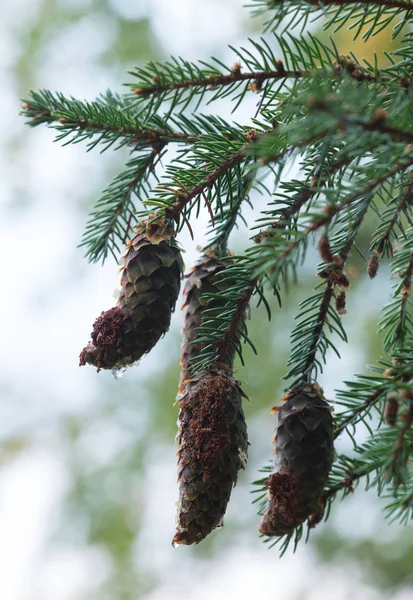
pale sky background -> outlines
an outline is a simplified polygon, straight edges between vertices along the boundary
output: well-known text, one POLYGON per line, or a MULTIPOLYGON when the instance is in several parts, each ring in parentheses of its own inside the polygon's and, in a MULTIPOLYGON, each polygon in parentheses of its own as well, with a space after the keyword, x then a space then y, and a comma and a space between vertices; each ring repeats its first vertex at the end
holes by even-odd
MULTIPOLYGON (((131 369, 116 383, 109 372, 98 375, 90 368, 78 369, 77 358, 99 313, 114 304, 113 294, 118 284, 117 266, 112 259, 103 266, 87 264, 77 247, 86 221, 86 205, 110 180, 120 166, 113 154, 86 153, 81 145, 62 148, 52 143, 53 132, 44 128, 29 129, 18 115, 22 93, 15 71, 23 42, 41 0, 3 0, 0 24, 0 272, 2 291, 0 298, 0 436, 5 441, 18 437, 26 449, 0 471, 0 600, 73 600, 98 598, 97 591, 110 574, 111 563, 103 548, 78 543, 75 524, 60 538, 63 499, 71 484, 64 449, 59 442, 61 417, 89 420, 86 433, 79 439, 76 452, 92 469, 109 462, 149 423, 151 391, 148 382, 159 375, 173 339, 167 336, 136 368, 131 369), (120 404, 126 396, 125 416, 112 422, 99 416, 99 402, 109 388, 120 404)), ((171 547, 177 494, 174 451, 155 436, 146 456, 151 465, 134 489, 137 510, 144 516, 134 555, 140 569, 157 582, 153 590, 138 596, 150 600, 206 599, 315 600, 331 599, 380 600, 387 597, 367 584, 362 569, 346 558, 341 565, 320 564, 310 546, 301 545, 295 555, 290 551, 280 560, 276 549, 268 551, 254 532, 243 530, 245 513, 252 518, 256 510, 250 503, 248 482, 257 477, 257 468, 270 457, 273 423, 269 418, 264 433, 259 419, 249 423, 250 440, 254 445, 248 472, 234 491, 226 521, 235 532, 230 543, 220 548, 218 533, 211 552, 171 547)), ((131 21, 150 15, 154 35, 162 41, 161 54, 177 54, 189 59, 204 58, 214 54, 230 62, 234 55, 224 47, 227 42, 237 45, 245 38, 248 12, 238 0, 151 0, 110 0, 116 14, 131 21)), ((116 36, 117 19, 94 13, 53 32, 36 60, 30 83, 35 88, 48 88, 91 99, 109 87, 119 92, 128 75, 98 61, 102 53, 116 36)), ((379 503, 361 490, 335 509, 331 521, 344 537, 394 539, 400 530, 383 523, 379 503)), ((340 382, 363 370, 367 359, 362 344, 344 352, 342 362, 332 356, 327 374, 321 382, 330 398, 340 382)), ((349 336, 361 334, 367 313, 376 311, 387 295, 380 290, 387 277, 385 272, 368 289, 362 285, 349 303, 360 306, 360 299, 368 296, 368 300, 347 325, 349 336)), ((184 259, 189 266, 196 257, 196 244, 203 245, 205 220, 194 222, 195 243, 184 232, 180 239, 187 252, 184 259)), ((87 0, 60 0, 63 9, 88 6, 87 0)), ((406 588, 394 595, 395 600, 413 600, 413 592, 406 588)), ((172 332, 180 331, 182 316, 178 310, 173 319, 172 332)), ((249 119, 250 103, 237 116, 238 121, 249 119)), ((275 398, 269 398, 264 413, 272 406, 275 398)), ((174 401, 174 389, 165 403, 174 401)), ((315 535, 323 535, 321 525, 315 535)))

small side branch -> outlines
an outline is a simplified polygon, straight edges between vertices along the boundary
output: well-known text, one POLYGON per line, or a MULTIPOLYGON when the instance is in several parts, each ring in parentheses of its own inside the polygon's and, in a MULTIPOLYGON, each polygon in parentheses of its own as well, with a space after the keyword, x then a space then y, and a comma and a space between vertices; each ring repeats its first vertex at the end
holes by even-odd
MULTIPOLYGON (((355 201, 372 192, 380 185, 395 175, 406 170, 413 165, 413 158, 396 164, 381 176, 375 179, 355 192, 347 195, 341 202, 333 205, 328 205, 325 209, 325 216, 313 221, 313 223, 307 228, 307 233, 311 233, 316 231, 321 227, 330 223, 335 216, 355 201)), ((296 247, 297 243, 295 241, 294 247, 288 250, 289 253, 296 247)))
POLYGON ((323 332, 323 329, 327 319, 330 304, 334 294, 334 284, 331 278, 329 278, 326 283, 325 289, 320 306, 316 321, 316 324, 313 331, 311 347, 308 353, 305 361, 303 365, 302 373, 308 382, 310 382, 312 378, 312 370, 318 349, 320 338, 323 332))
POLYGON ((238 333, 242 322, 245 317, 245 312, 247 308, 258 281, 256 278, 247 285, 243 294, 238 297, 237 302, 236 309, 226 330, 221 343, 217 344, 217 363, 223 363, 230 351, 230 349, 234 339, 238 338, 238 333))
POLYGON ((403 345, 404 341, 405 333, 405 320, 408 300, 411 292, 413 269, 413 253, 412 251, 408 265, 407 269, 403 277, 403 282, 400 294, 401 297, 398 321, 394 336, 394 344, 399 346, 399 344, 403 345))
MULTIPOLYGON (((327 6, 336 6, 355 5, 381 7, 387 7, 393 9, 399 9, 409 11, 413 10, 413 3, 408 0, 321 0, 323 1, 314 0, 309 2, 314 8, 323 10, 327 6)), ((283 4, 283 0, 273 0, 268 3, 269 8, 275 8, 283 4)))
POLYGON ((389 461, 385 470, 384 475, 387 481, 392 481, 396 487, 400 487, 405 481, 405 475, 410 456, 411 451, 407 442, 406 436, 413 423, 413 398, 410 398, 410 404, 406 411, 402 417, 403 422, 393 446, 389 461))
MULTIPOLYGON (((253 277, 249 280, 245 280, 245 273, 242 279, 238 277, 237 267, 229 267, 230 274, 226 277, 233 277, 235 281, 240 281, 235 289, 229 290, 228 302, 231 306, 231 311, 227 316, 223 325, 219 330, 214 332, 214 339, 209 342, 211 349, 207 357, 203 357, 202 368, 207 364, 216 363, 224 363, 232 348, 236 339, 247 339, 244 333, 240 332, 245 314, 252 296, 257 289, 259 281, 259 277, 253 277)), ((288 219, 298 213, 306 201, 306 196, 302 195, 294 204, 294 208, 291 206, 287 207, 281 212, 278 223, 280 229, 285 227, 288 219)))
POLYGON ((219 166, 206 176, 204 180, 203 180, 186 193, 174 190, 177 196, 177 200, 170 206, 165 209, 163 213, 166 217, 176 220, 182 212, 186 205, 199 196, 205 189, 209 189, 213 186, 215 182, 234 166, 244 161, 245 159, 245 151, 250 146, 250 142, 246 142, 241 148, 228 156, 219 166))
POLYGON ((402 214, 413 202, 413 183, 412 183, 406 187, 404 192, 394 211, 394 212, 386 228, 378 233, 373 239, 371 244, 371 248, 376 250, 378 254, 383 254, 383 253, 387 247, 391 256, 393 256, 393 248, 391 242, 391 238, 395 225, 400 222, 400 218, 402 214))
POLYGON ((350 412, 348 414, 345 418, 341 420, 335 431, 334 437, 336 438, 350 425, 355 425, 359 420, 363 418, 363 415, 367 413, 371 407, 375 405, 378 401, 385 397, 387 390, 378 388, 370 395, 360 404, 350 412))
MULTIPOLYGON (((290 206, 286 207, 282 212, 278 220, 270 225, 264 230, 260 232, 251 239, 257 244, 261 242, 266 238, 276 237, 277 230, 284 228, 286 224, 290 222, 291 218, 298 213, 301 208, 314 196, 320 191, 320 186, 327 181, 325 169, 316 169, 312 177, 309 185, 303 185, 302 191, 290 206)), ((345 157, 345 158, 331 165, 327 171, 330 176, 349 164, 352 160, 352 157, 345 157)))
POLYGON ((60 126, 63 131, 65 128, 91 134, 106 133, 114 135, 120 138, 123 137, 128 138, 129 143, 142 146, 149 146, 161 141, 164 143, 171 142, 177 142, 194 143, 199 136, 197 134, 175 131, 154 127, 142 128, 138 126, 123 126, 111 124, 106 122, 92 121, 80 118, 75 119, 59 116, 59 111, 41 110, 36 110, 27 103, 23 103, 24 114, 32 119, 30 124, 37 125, 36 121, 41 121, 46 122, 48 126, 60 126))
POLYGON ((387 7, 393 9, 399 9, 407 11, 413 10, 413 3, 407 0, 324 0, 319 3, 315 0, 315 4, 321 9, 325 6, 333 6, 331 5, 340 6, 358 4, 364 6, 368 6, 387 7))
POLYGON ((354 125, 360 127, 364 130, 370 132, 376 132, 391 137, 393 140, 402 142, 413 143, 413 132, 403 130, 393 127, 385 125, 383 121, 385 117, 383 114, 382 119, 366 122, 356 119, 349 118, 348 120, 342 120, 340 124, 343 125, 354 125))
POLYGON ((325 508, 327 502, 335 497, 340 491, 344 491, 347 493, 352 493, 354 490, 354 484, 360 479, 368 475, 372 471, 376 468, 376 464, 359 472, 348 473, 348 475, 325 491, 322 497, 322 503, 325 508))
POLYGON ((281 59, 274 60, 275 69, 261 70, 242 72, 240 63, 235 63, 230 73, 205 73, 199 72, 199 77, 190 77, 189 73, 177 72, 171 66, 157 65, 159 74, 154 74, 150 82, 147 72, 142 76, 139 70, 135 73, 137 77, 141 76, 143 81, 130 86, 137 97, 145 99, 149 97, 168 96, 174 92, 181 93, 186 90, 190 93, 202 93, 208 89, 213 91, 219 88, 235 86, 243 82, 249 83, 249 89, 254 92, 259 92, 263 87, 265 82, 277 81, 287 79, 301 79, 317 77, 323 77, 327 80, 337 77, 344 71, 352 78, 358 81, 381 82, 389 81, 387 76, 377 76, 367 71, 353 61, 346 60, 344 56, 339 56, 337 61, 331 61, 331 68, 297 69, 290 69, 285 67, 281 59))
POLYGON ((155 170, 156 166, 162 155, 158 150, 153 149, 142 154, 132 156, 126 165, 127 169, 118 175, 104 192, 96 204, 89 218, 80 246, 86 247, 86 255, 91 262, 104 261, 110 251, 117 261, 120 250, 119 241, 123 244, 127 241, 135 223, 135 206, 133 196, 141 197, 146 194, 148 180, 155 170))
POLYGON ((57 129, 61 133, 57 139, 61 140, 70 135, 74 136, 73 141, 80 139, 89 139, 96 135, 100 135, 98 142, 107 142, 125 139, 125 143, 142 147, 155 145, 160 143, 165 144, 169 142, 188 143, 194 143, 199 136, 195 132, 173 131, 168 128, 146 122, 139 122, 131 115, 126 106, 118 106, 96 101, 89 102, 81 101, 72 98, 68 99, 60 94, 54 95, 48 92, 32 93, 30 98, 24 102, 22 114, 28 118, 28 125, 33 126, 44 124, 57 129))
POLYGON ((385 124, 389 114, 381 108, 376 109, 372 119, 368 121, 362 119, 362 115, 354 111, 342 111, 342 100, 337 96, 333 102, 329 102, 325 99, 316 99, 309 107, 314 110, 319 110, 337 118, 339 127, 348 129, 354 127, 359 127, 365 131, 369 132, 378 133, 390 137, 395 141, 413 143, 413 132, 385 124))
POLYGON ((255 90, 260 89, 263 83, 268 80, 276 80, 290 78, 295 79, 308 77, 314 73, 312 71, 292 70, 285 70, 281 61, 278 61, 278 70, 248 72, 242 73, 241 70, 234 70, 229 74, 221 74, 217 75, 213 74, 200 78, 172 82, 156 83, 152 86, 138 87, 134 88, 134 94, 138 96, 146 96, 160 94, 170 91, 194 88, 209 88, 213 90, 218 87, 223 87, 244 81, 251 81, 255 84, 250 88, 255 90))

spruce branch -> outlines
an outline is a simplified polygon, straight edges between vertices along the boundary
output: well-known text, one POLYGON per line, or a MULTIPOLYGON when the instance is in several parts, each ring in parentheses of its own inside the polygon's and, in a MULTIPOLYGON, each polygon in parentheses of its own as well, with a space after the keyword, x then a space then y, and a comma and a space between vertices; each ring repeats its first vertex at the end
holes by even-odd
MULTIPOLYGON (((310 4, 316 8, 322 9, 326 6, 335 5, 351 5, 355 4, 368 6, 381 7, 387 7, 395 9, 400 9, 404 10, 409 11, 413 10, 413 3, 408 0, 326 0, 322 2, 317 2, 317 0, 313 0, 310 4)), ((271 4, 275 5, 283 0, 273 0, 271 4)))
POLYGON ((320 192, 320 188, 328 183, 329 179, 343 168, 349 166, 354 157, 346 156, 337 160, 326 166, 319 164, 312 172, 309 183, 303 183, 300 187, 299 191, 291 204, 281 210, 277 221, 269 224, 266 229, 261 231, 251 238, 257 245, 266 238, 270 238, 277 235, 277 230, 288 225, 301 209, 304 206, 316 195, 320 192))
POLYGON ((393 340, 393 344, 402 346, 405 345, 405 338, 409 328, 406 324, 408 305, 407 305, 411 292, 413 269, 413 252, 412 252, 409 260, 407 269, 404 274, 402 281, 403 281, 402 287, 400 291, 400 305, 398 321, 393 340))
POLYGON ((171 219, 177 220, 186 206, 193 200, 197 199, 205 189, 211 189, 215 182, 226 174, 231 168, 245 160, 245 152, 252 142, 245 142, 240 148, 231 154, 211 172, 207 175, 197 184, 191 189, 185 192, 178 189, 172 190, 173 195, 178 198, 172 204, 164 209, 163 214, 167 217, 171 219))
MULTIPOLYGON (((335 430, 335 439, 350 425, 354 427, 358 422, 364 418, 364 417, 376 403, 384 398, 387 392, 387 388, 380 387, 374 390, 374 392, 364 396, 363 401, 358 404, 355 408, 348 412, 344 418, 340 414, 339 423, 335 430)), ((346 399, 348 398, 350 394, 342 392, 340 395, 346 399)), ((359 385, 355 388, 360 398, 361 389, 359 385)), ((371 391, 371 386, 369 384, 368 391, 371 391)), ((348 382, 347 385, 352 386, 348 382)))
POLYGON ((160 119, 145 123, 134 118, 128 106, 119 107, 111 103, 106 103, 102 101, 82 101, 72 98, 66 98, 61 94, 54 95, 46 91, 32 93, 28 100, 24 101, 22 114, 29 118, 28 125, 35 126, 45 123, 50 127, 54 127, 59 132, 56 141, 66 140, 64 145, 91 139, 98 135, 96 140, 88 144, 89 151, 101 142, 105 144, 105 150, 118 141, 119 146, 130 145, 137 147, 150 147, 160 143, 165 146, 168 142, 193 143, 197 136, 194 132, 173 131, 160 119))
POLYGON ((80 247, 85 247, 86 251, 85 256, 92 262, 104 262, 110 252, 117 261, 121 250, 120 243, 125 244, 132 232, 137 221, 134 197, 144 199, 148 192, 148 179, 153 175, 157 163, 162 155, 157 150, 153 150, 141 152, 131 158, 126 165, 126 169, 115 178, 102 194, 90 215, 85 230, 80 247))
POLYGON ((343 104, 338 96, 331 97, 315 100, 310 107, 313 110, 319 110, 332 115, 337 118, 339 128, 347 128, 359 127, 365 131, 370 132, 379 133, 389 137, 396 141, 406 142, 410 144, 413 143, 413 131, 408 131, 405 129, 398 128, 385 124, 389 116, 388 112, 380 108, 376 108, 371 119, 369 120, 364 119, 360 112, 343 110, 343 104))
MULTIPOLYGON (((254 92, 260 92, 265 82, 269 81, 273 82, 288 79, 301 79, 318 77, 322 76, 327 79, 333 78, 340 74, 340 65, 343 61, 343 57, 339 56, 331 62, 329 71, 325 68, 301 69, 289 69, 285 67, 281 58, 276 59, 272 54, 273 65, 277 68, 273 70, 259 70, 247 72, 242 72, 240 62, 235 63, 230 73, 210 74, 206 74, 202 77, 194 79, 189 78, 172 81, 165 79, 163 83, 157 82, 152 85, 137 87, 141 84, 129 84, 134 94, 143 99, 149 96, 158 96, 168 97, 170 92, 181 90, 186 90, 192 93, 202 93, 204 89, 214 91, 219 87, 233 86, 242 82, 250 82, 247 89, 254 92)), ((358 81, 385 82, 387 78, 380 78, 368 72, 355 62, 352 68, 348 64, 346 71, 350 76, 358 81)), ((253 44, 258 48, 258 44, 253 44)))
POLYGON ((314 232, 322 226, 330 223, 333 217, 357 200, 368 195, 385 182, 396 175, 405 172, 409 167, 413 165, 413 157, 395 163, 392 167, 380 176, 374 179, 360 189, 344 197, 341 201, 335 204, 328 205, 325 210, 325 215, 315 219, 308 229, 308 233, 314 232))
POLYGON ((373 463, 355 465, 351 462, 345 456, 341 455, 338 460, 338 464, 334 466, 334 471, 330 476, 330 481, 323 493, 320 499, 320 504, 317 512, 309 518, 309 527, 314 527, 320 522, 326 513, 329 514, 329 508, 327 508, 336 498, 339 493, 343 491, 343 498, 354 492, 355 488, 363 477, 368 478, 370 474, 377 469, 377 465, 373 463))
POLYGON ((342 117, 342 125, 357 126, 367 131, 380 133, 390 137, 397 141, 407 142, 412 145, 413 141, 413 132, 403 130, 385 125, 382 121, 387 117, 383 110, 383 114, 377 116, 375 121, 369 122, 364 122, 350 117, 348 121, 342 117))
POLYGON ((384 476, 387 481, 391 483, 397 488, 405 484, 408 479, 408 464, 411 459, 410 452, 410 444, 411 440, 407 439, 412 430, 413 418, 413 396, 411 396, 409 405, 407 409, 402 415, 402 421, 393 444, 391 455, 385 466, 384 476))
POLYGON ((361 420, 367 426, 366 418, 371 418, 373 408, 377 408, 378 414, 381 414, 386 398, 390 397, 403 398, 410 394, 413 380, 413 366, 410 358, 411 354, 411 339, 408 345, 395 351, 391 361, 382 360, 379 367, 374 367, 373 371, 377 371, 378 375, 358 375, 355 381, 346 382, 346 389, 337 391, 337 398, 336 403, 344 408, 337 416, 337 422, 335 433, 336 438, 351 426, 353 430, 361 420))
MULTIPOLYGON (((208 331, 209 323, 205 323, 203 333, 207 336, 203 341, 209 340, 209 346, 206 346, 204 353, 199 358, 197 368, 205 368, 215 362, 223 362, 236 336, 243 339, 255 349, 245 332, 241 331, 239 325, 253 294, 258 292, 260 300, 264 300, 263 291, 258 287, 263 273, 271 282, 276 290, 276 282, 287 266, 291 252, 306 240, 305 235, 297 235, 293 242, 286 246, 285 251, 280 251, 275 264, 271 264, 270 268, 261 268, 261 273, 257 271, 257 265, 262 258, 258 248, 251 250, 249 258, 232 267, 228 271, 228 276, 239 281, 239 286, 234 286, 227 292, 228 308, 224 314, 221 326, 212 331, 208 331)), ((279 238, 274 239, 274 231, 279 236, 282 230, 291 222, 291 218, 298 213, 311 197, 315 190, 305 187, 292 204, 286 207, 280 212, 277 222, 270 225, 268 229, 253 238, 256 243, 272 249, 275 241, 278 250, 279 238)), ((346 339, 345 334, 341 327, 340 321, 331 327, 340 332, 343 338, 346 339)), ((347 163, 348 159, 335 162, 335 169, 339 170, 347 163)), ((333 292, 334 285, 332 282, 325 295, 332 293, 325 308, 328 308, 333 292)), ((360 212, 360 222, 355 226, 357 231, 367 209, 367 205, 360 212)), ((330 281, 341 282, 339 275, 335 272, 330 281)), ((343 255, 346 259, 352 243, 346 248, 342 249, 343 255)), ((312 182, 313 188, 321 179, 321 172, 312 182)), ((237 344, 237 350, 242 360, 241 348, 237 344)), ((291 152, 291 147, 283 152, 291 152)), ((337 316, 333 313, 333 319, 337 320, 337 316)), ((348 205, 344 204, 343 209, 348 205)))
POLYGON ((285 70, 281 61, 279 61, 279 69, 272 71, 242 72, 240 64, 236 63, 235 68, 233 67, 232 72, 228 74, 206 74, 200 78, 183 80, 174 82, 154 83, 152 86, 138 87, 131 85, 135 95, 144 97, 149 95, 162 94, 174 90, 178 90, 192 88, 208 88, 212 90, 219 86, 221 87, 228 86, 241 81, 253 81, 256 87, 261 87, 263 82, 269 79, 275 80, 289 78, 299 78, 311 75, 300 70, 285 70))
POLYGON ((393 351, 405 346, 408 341, 413 338, 413 324, 412 305, 410 299, 410 295, 412 283, 413 267, 413 229, 406 230, 406 239, 404 245, 394 256, 392 267, 392 275, 397 278, 397 282, 394 287, 394 297, 392 301, 384 306, 382 312, 379 331, 384 331, 383 347, 385 351, 393 351))
POLYGON ((265 30, 280 31, 287 31, 294 27, 300 27, 303 31, 308 22, 313 22, 322 17, 327 17, 322 24, 325 30, 332 29, 336 32, 347 24, 349 29, 355 31, 353 38, 357 38, 361 33, 364 40, 375 34, 391 24, 393 20, 398 19, 392 33, 393 38, 397 36, 405 25, 411 21, 413 4, 407 0, 327 0, 327 2, 293 0, 289 3, 284 0, 252 0, 253 15, 270 15, 265 24, 265 30))
POLYGON ((328 348, 332 348, 339 356, 338 351, 324 331, 326 327, 332 332, 336 332, 343 341, 347 342, 347 338, 340 319, 330 306, 336 286, 343 291, 350 285, 343 271, 362 222, 370 205, 371 199, 367 198, 353 208, 351 231, 344 245, 336 255, 334 251, 336 246, 340 244, 342 235, 340 229, 331 248, 327 237, 325 236, 324 253, 321 244, 319 245, 320 253, 323 259, 332 264, 328 265, 324 264, 319 275, 326 279, 323 293, 315 295, 301 304, 302 313, 292 335, 293 346, 288 364, 293 366, 287 374, 284 379, 294 378, 292 385, 296 385, 304 381, 310 382, 317 379, 317 375, 323 371, 322 363, 326 364, 326 355, 328 348), (316 359, 317 352, 321 352, 321 361, 316 359))
POLYGON ((387 253, 389 256, 393 256, 393 239, 395 239, 395 234, 394 230, 397 225, 403 234, 401 223, 401 217, 405 215, 410 225, 413 226, 410 215, 413 205, 413 184, 409 183, 406 187, 402 187, 402 190, 396 205, 394 199, 389 202, 388 206, 381 216, 381 221, 375 232, 370 246, 370 250, 377 251, 378 254, 382 255, 387 253))
POLYGON ((152 115, 156 114, 165 102, 169 103, 168 115, 177 110, 184 111, 194 102, 196 111, 208 92, 208 103, 222 98, 231 97, 234 102, 233 111, 239 106, 248 92, 259 93, 258 106, 266 105, 274 90, 278 92, 290 81, 321 79, 328 81, 339 79, 346 76, 359 82, 365 81, 375 83, 393 82, 395 78, 368 66, 363 66, 354 58, 339 54, 333 43, 325 44, 310 34, 305 37, 297 38, 288 34, 283 37, 274 34, 273 40, 262 38, 257 41, 250 39, 251 49, 230 47, 237 57, 236 62, 229 66, 214 58, 208 63, 204 61, 193 63, 180 58, 173 57, 168 61, 161 63, 149 63, 143 67, 137 67, 129 73, 139 81, 128 84, 134 95, 129 100, 137 114, 152 115), (274 53, 271 42, 275 42, 280 48, 281 52, 278 57, 274 53))
MULTIPOLYGON (((226 362, 236 340, 236 350, 243 363, 240 341, 245 341, 251 345, 255 352, 255 348, 247 335, 245 327, 241 327, 247 309, 254 293, 258 295, 260 300, 266 303, 264 295, 260 285, 260 277, 254 276, 254 271, 247 260, 243 260, 239 263, 226 269, 226 279, 232 279, 238 283, 225 292, 228 309, 222 313, 223 320, 219 327, 215 327, 213 331, 209 331, 210 323, 207 319, 199 331, 202 341, 208 340, 209 344, 200 356, 197 365, 197 369, 204 369, 213 364, 226 362)), ((275 226, 276 229, 283 229, 294 215, 298 214, 308 199, 307 194, 303 193, 293 204, 283 209, 275 226)), ((253 238, 258 245, 269 236, 262 234, 253 238)))
POLYGON ((235 194, 232 194, 232 186, 228 190, 230 196, 220 212, 217 216, 211 215, 210 228, 211 241, 205 246, 204 251, 214 250, 220 258, 226 256, 228 243, 229 238, 232 232, 237 226, 237 221, 242 220, 246 226, 248 224, 242 216, 242 206, 245 201, 252 207, 249 197, 251 189, 254 185, 257 168, 255 162, 245 169, 242 179, 242 184, 237 189, 235 194))

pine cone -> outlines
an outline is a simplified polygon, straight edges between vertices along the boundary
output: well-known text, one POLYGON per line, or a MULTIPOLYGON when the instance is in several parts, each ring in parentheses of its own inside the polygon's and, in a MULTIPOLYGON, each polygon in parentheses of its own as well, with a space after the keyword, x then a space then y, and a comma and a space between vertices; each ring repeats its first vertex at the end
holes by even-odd
MULTIPOLYGON (((190 375, 189 368, 191 364, 199 355, 205 344, 195 341, 198 334, 197 330, 204 319, 213 320, 215 316, 219 316, 225 306, 225 299, 215 298, 208 301, 201 297, 205 294, 218 294, 230 287, 231 281, 224 281, 217 275, 225 269, 229 262, 219 260, 214 252, 210 251, 199 259, 187 276, 187 281, 183 291, 185 302, 182 308, 186 310, 184 320, 183 340, 181 350, 181 374, 179 386, 180 395, 184 393, 184 382, 190 375), (206 307, 209 311, 207 317, 202 314, 206 307)), ((232 360, 236 350, 232 350, 232 360)), ((216 324, 217 328, 219 324, 217 320, 216 324)))
POLYGON ((110 369, 132 364, 152 349, 160 338, 169 328, 171 317, 179 292, 183 263, 181 254, 174 240, 174 231, 164 219, 151 222, 147 219, 139 223, 134 237, 127 244, 121 269, 121 291, 116 307, 102 313, 94 323, 92 334, 92 342, 83 349, 80 356, 80 365, 91 364, 101 369, 110 369))
POLYGON ((179 497, 177 519, 177 531, 173 539, 174 544, 191 544, 200 542, 214 529, 220 526, 231 494, 232 488, 236 483, 239 469, 245 466, 248 446, 246 424, 241 405, 242 391, 238 384, 224 367, 206 372, 199 372, 187 382, 185 395, 180 401, 180 405, 178 441, 180 445, 178 456, 179 497))
POLYGON ((330 407, 324 397, 321 388, 316 384, 307 384, 290 390, 284 398, 285 404, 273 410, 278 412, 278 424, 276 429, 274 460, 275 471, 268 480, 267 505, 259 526, 260 533, 270 536, 278 536, 290 533, 314 513, 319 511, 322 491, 326 483, 334 458, 333 433, 333 420, 330 407))

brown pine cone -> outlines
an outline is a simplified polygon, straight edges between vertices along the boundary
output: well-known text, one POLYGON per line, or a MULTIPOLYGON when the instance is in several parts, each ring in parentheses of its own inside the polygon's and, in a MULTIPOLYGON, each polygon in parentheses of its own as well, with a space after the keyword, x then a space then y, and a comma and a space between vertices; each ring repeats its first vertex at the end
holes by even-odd
MULTIPOLYGON (((183 292, 185 302, 182 308, 186 310, 184 319, 183 340, 181 350, 181 373, 179 387, 180 394, 184 393, 184 382, 190 375, 189 368, 191 364, 199 355, 203 349, 205 344, 196 341, 199 325, 207 319, 213 321, 215 315, 219 316, 225 306, 225 300, 218 298, 207 300, 203 298, 204 294, 218 294, 230 287, 232 281, 223 281, 219 276, 230 262, 220 260, 213 251, 209 251, 200 258, 187 276, 187 280, 183 292), (204 310, 208 307, 208 314, 204 316, 204 310)), ((236 350, 232 350, 232 359, 236 350)), ((218 328, 219 321, 215 324, 218 328)))
POLYGON ((285 402, 280 408, 272 409, 278 413, 278 424, 276 430, 274 460, 275 471, 268 480, 267 504, 259 526, 259 532, 268 536, 278 536, 290 533, 314 513, 320 510, 321 495, 329 474, 334 458, 333 433, 333 420, 330 407, 325 399, 321 388, 316 384, 307 384, 291 389, 283 399, 285 402))
POLYGON ((121 269, 121 291, 116 307, 102 313, 94 323, 91 342, 80 353, 80 365, 90 364, 102 369, 115 369, 132 364, 152 349, 160 338, 169 328, 171 317, 179 293, 183 264, 182 257, 174 238, 174 230, 164 218, 152 222, 148 219, 139 223, 134 237, 127 244, 121 269))
POLYGON ((178 452, 179 499, 177 517, 177 530, 173 540, 174 545, 199 543, 214 529, 220 526, 233 488, 237 480, 238 471, 245 466, 248 446, 246 424, 241 404, 242 390, 225 367, 197 373, 187 381, 184 397, 180 401, 178 442, 180 446, 178 452))

